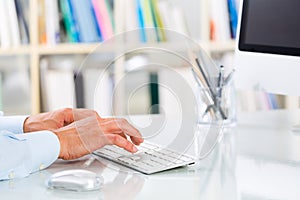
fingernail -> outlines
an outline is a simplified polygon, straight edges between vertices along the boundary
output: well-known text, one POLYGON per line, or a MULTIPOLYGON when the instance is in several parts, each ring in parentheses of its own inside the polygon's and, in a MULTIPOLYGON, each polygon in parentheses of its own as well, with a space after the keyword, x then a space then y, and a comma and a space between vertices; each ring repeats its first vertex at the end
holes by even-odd
POLYGON ((133 151, 135 154, 138 150, 136 146, 133 146, 133 151))

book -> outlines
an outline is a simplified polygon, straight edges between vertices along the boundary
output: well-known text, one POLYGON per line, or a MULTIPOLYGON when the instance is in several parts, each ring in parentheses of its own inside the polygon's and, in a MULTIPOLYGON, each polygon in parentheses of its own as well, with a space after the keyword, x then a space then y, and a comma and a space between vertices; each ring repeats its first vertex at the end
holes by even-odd
POLYGON ((0 35, 1 41, 1 47, 3 48, 7 48, 13 46, 19 46, 21 42, 20 36, 20 32, 16 7, 15 0, 9 0, 5 1, 0 1, 0 31, 1 37, 0 35))
POLYGON ((80 32, 80 41, 85 43, 92 42, 97 42, 101 41, 101 33, 99 29, 95 18, 95 14, 93 8, 91 0, 71 0, 72 11, 74 12, 75 18, 78 23, 80 32))
POLYGON ((8 4, 7 6, 8 1, 2 1, 4 0, 0 1, 0 28, 1 46, 2 48, 6 48, 10 47, 12 42, 11 41, 11 31, 9 25, 10 22, 8 16, 8 4))
POLYGON ((236 37, 237 28, 238 20, 238 15, 237 10, 238 10, 236 6, 237 6, 236 0, 228 0, 228 8, 230 23, 231 38, 235 39, 236 37))
POLYGON ((102 38, 104 41, 110 39, 113 35, 114 33, 113 26, 110 15, 111 11, 108 11, 111 9, 107 0, 92 0, 92 3, 96 18, 97 23, 100 30, 101 30, 101 34, 102 38))
POLYGON ((41 100, 41 110, 44 111, 49 111, 48 106, 47 91, 47 87, 46 76, 49 65, 49 63, 48 59, 44 58, 43 57, 40 61, 39 72, 40 70, 40 82, 41 100))
POLYGON ((143 0, 136 0, 137 2, 137 13, 138 23, 140 34, 140 41, 142 42, 146 42, 147 40, 145 29, 145 17, 143 13, 143 8, 142 6, 143 0))
POLYGON ((228 9, 228 5, 227 0, 211 0, 210 8, 211 12, 210 21, 211 19, 210 25, 211 23, 211 30, 210 39, 214 41, 227 41, 231 39, 230 26, 229 14, 228 9))
POLYGON ((69 42, 76 43, 80 42, 79 36, 80 38, 79 31, 79 30, 77 22, 75 21, 72 9, 70 0, 60 0, 60 6, 66 30, 69 42))
POLYGON ((139 26, 138 20, 137 1, 135 0, 129 0, 131 1, 127 1, 125 5, 125 17, 126 25, 125 23, 126 37, 126 42, 131 43, 136 43, 140 42, 140 38, 141 30, 138 30, 139 26))
POLYGON ((165 42, 166 40, 166 36, 164 28, 164 25, 162 19, 161 14, 158 7, 158 1, 156 0, 151 0, 150 3, 151 3, 152 15, 154 20, 154 24, 156 31, 157 36, 157 40, 160 42, 165 42))
POLYGON ((95 68, 88 68, 82 71, 83 79, 83 90, 85 91, 84 100, 85 104, 85 108, 90 109, 95 109, 94 102, 94 97, 95 91, 97 87, 97 84, 99 76, 99 71, 103 71, 95 68))
POLYGON ((76 60, 71 60, 66 57, 62 57, 58 58, 57 57, 51 58, 45 58, 47 57, 41 59, 40 64, 40 71, 41 99, 42 111, 51 111, 62 108, 67 107, 76 108, 76 94, 74 78, 74 71, 73 67, 76 60))
POLYGON ((123 0, 115 0, 114 3, 114 14, 115 30, 115 34, 119 34, 124 32, 125 30, 126 32, 125 24, 125 20, 124 15, 125 17, 125 10, 124 8, 126 4, 127 3, 123 0))
POLYGON ((39 19, 38 22, 39 43, 44 44, 48 43, 47 42, 46 24, 45 3, 45 1, 43 0, 38 0, 38 11, 39 9, 38 16, 39 19))
POLYGON ((188 34, 188 31, 185 20, 185 17, 183 13, 176 5, 172 4, 168 1, 163 0, 157 2, 157 5, 161 18, 166 37, 166 40, 171 41, 177 41, 178 37, 175 34, 181 33, 186 34, 188 34), (179 22, 174 22, 177 21, 179 22))
POLYGON ((97 111, 101 116, 111 116, 113 113, 112 105, 113 85, 111 77, 109 75, 105 69, 93 68, 90 68, 86 69, 82 72, 83 76, 84 83, 83 83, 85 94, 85 104, 86 108, 93 109, 97 111))
POLYGON ((46 73, 45 78, 46 88, 45 86, 46 91, 47 107, 46 105, 47 111, 51 111, 62 108, 69 107, 73 108, 75 106, 74 85, 74 75, 72 70, 49 69, 48 69, 46 73))
POLYGON ((268 97, 271 104, 271 108, 274 110, 275 109, 279 109, 279 105, 277 97, 278 96, 274 94, 270 94, 269 92, 268 97))
POLYGON ((169 30, 172 26, 171 17, 169 14, 169 7, 170 9, 172 5, 171 5, 169 1, 158 1, 157 4, 158 9, 161 15, 162 23, 163 23, 165 28, 169 28, 169 30))
POLYGON ((45 13, 46 31, 46 43, 50 45, 52 45, 56 44, 60 41, 60 37, 59 32, 60 34, 59 23, 59 18, 58 1, 49 0, 45 0, 45 13))
POLYGON ((152 0, 142 0, 141 2, 143 18, 144 22, 144 29, 146 36, 146 41, 149 42, 156 42, 160 39, 158 39, 156 34, 154 18, 152 14, 152 7, 150 1, 152 0))
POLYGON ((29 36, 28 19, 25 15, 26 15, 25 10, 28 10, 29 5, 24 2, 26 1, 16 0, 15 0, 16 8, 17 15, 19 23, 18 22, 20 33, 20 37, 22 45, 23 44, 28 44, 29 42, 29 36))
POLYGON ((64 21, 64 20, 61 8, 61 4, 59 2, 58 6, 59 14, 59 31, 60 41, 58 42, 63 43, 70 42, 66 28, 64 21))
POLYGON ((7 2, 7 7, 8 15, 6 16, 8 19, 10 31, 11 37, 11 45, 14 46, 19 46, 21 42, 20 36, 20 32, 19 28, 17 12, 16 7, 15 0, 6 0, 7 2))
POLYGON ((84 82, 84 78, 82 72, 78 71, 75 71, 74 74, 74 80, 75 94, 76 104, 76 108, 85 108, 85 99, 84 82))
POLYGON ((111 23, 112 24, 113 32, 115 32, 115 28, 114 13, 114 0, 106 0, 106 3, 107 9, 111 23))
POLYGON ((151 102, 150 109, 151 107, 150 113, 153 114, 158 114, 160 113, 159 104, 159 85, 158 74, 156 73, 150 73, 150 90, 151 102))

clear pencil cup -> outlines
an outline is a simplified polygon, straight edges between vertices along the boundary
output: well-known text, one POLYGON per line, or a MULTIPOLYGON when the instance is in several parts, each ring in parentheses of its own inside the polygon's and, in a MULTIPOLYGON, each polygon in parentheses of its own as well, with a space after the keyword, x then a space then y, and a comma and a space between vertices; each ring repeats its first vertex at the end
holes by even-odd
POLYGON ((209 88, 197 87, 197 92, 198 114, 198 123, 203 125, 205 124, 209 125, 210 124, 218 124, 222 123, 224 127, 225 126, 234 126, 236 123, 236 93, 233 81, 228 84, 221 87, 209 88))

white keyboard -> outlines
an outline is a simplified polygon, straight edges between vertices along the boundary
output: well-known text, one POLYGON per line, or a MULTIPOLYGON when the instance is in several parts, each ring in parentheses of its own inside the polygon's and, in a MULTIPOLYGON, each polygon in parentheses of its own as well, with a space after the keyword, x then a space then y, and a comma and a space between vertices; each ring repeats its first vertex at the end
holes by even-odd
POLYGON ((140 146, 136 147, 140 150, 137 153, 133 154, 122 149, 116 146, 110 146, 108 145, 92 153, 94 154, 125 166, 143 173, 148 174, 152 174, 158 172, 164 171, 170 169, 188 165, 194 163, 194 158, 190 156, 183 154, 177 152, 166 148, 163 148, 155 144, 147 142, 143 142, 140 146))

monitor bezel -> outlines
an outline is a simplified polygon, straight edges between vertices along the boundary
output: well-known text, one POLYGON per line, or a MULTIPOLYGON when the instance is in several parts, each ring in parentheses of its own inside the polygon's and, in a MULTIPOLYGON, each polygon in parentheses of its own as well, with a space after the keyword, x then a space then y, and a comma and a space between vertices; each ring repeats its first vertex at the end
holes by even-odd
POLYGON ((296 56, 300 56, 300 48, 295 48, 278 46, 264 45, 246 43, 245 39, 246 35, 246 27, 248 12, 248 2, 252 0, 244 0, 243 3, 242 7, 242 11, 240 29, 240 34, 238 44, 238 49, 241 51, 251 52, 260 53, 265 53, 281 55, 296 56))

